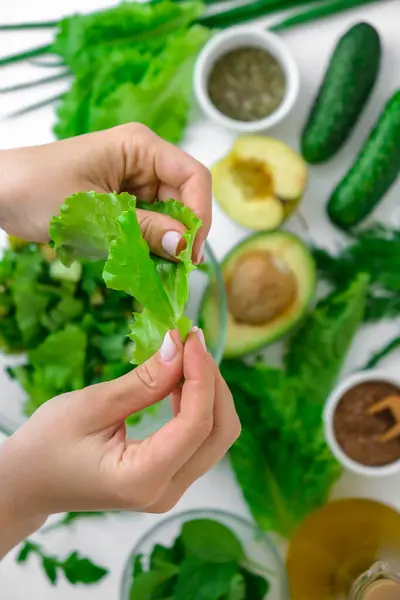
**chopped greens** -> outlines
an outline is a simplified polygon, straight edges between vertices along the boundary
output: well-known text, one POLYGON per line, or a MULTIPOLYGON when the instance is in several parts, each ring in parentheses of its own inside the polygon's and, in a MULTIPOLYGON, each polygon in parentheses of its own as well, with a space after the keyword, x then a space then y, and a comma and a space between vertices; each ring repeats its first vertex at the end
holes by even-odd
POLYGON ((325 502, 333 484, 340 474, 340 467, 329 451, 324 439, 322 424, 323 405, 337 378, 351 342, 362 320, 368 284, 368 277, 361 275, 345 289, 322 300, 287 344, 284 370, 269 367, 260 362, 250 367, 239 361, 223 361, 222 373, 231 389, 242 425, 242 434, 230 451, 232 464, 245 498, 254 517, 261 528, 289 537, 305 516, 325 502))
POLYGON ((185 522, 180 534, 175 540, 171 548, 156 544, 153 548, 146 566, 143 555, 133 556, 132 565, 133 581, 130 592, 130 600, 147 600, 159 598, 171 600, 264 600, 270 586, 269 581, 260 572, 254 574, 241 542, 234 532, 219 522, 209 519, 197 519, 185 522))
POLYGON ((191 257, 195 238, 202 222, 188 207, 174 200, 149 204, 140 202, 140 208, 169 215, 183 223, 187 229, 183 236, 187 245, 180 254, 176 263, 151 255, 148 245, 142 236, 136 214, 136 198, 127 194, 99 194, 88 192, 73 195, 64 202, 59 217, 54 217, 50 225, 50 234, 57 254, 62 263, 69 266, 77 259, 107 259, 103 272, 103 278, 108 288, 125 292, 135 298, 143 307, 142 312, 135 312, 129 335, 133 343, 132 362, 140 365, 158 350, 167 331, 177 328, 183 340, 190 330, 191 321, 183 314, 189 293, 188 275, 194 267, 191 257))

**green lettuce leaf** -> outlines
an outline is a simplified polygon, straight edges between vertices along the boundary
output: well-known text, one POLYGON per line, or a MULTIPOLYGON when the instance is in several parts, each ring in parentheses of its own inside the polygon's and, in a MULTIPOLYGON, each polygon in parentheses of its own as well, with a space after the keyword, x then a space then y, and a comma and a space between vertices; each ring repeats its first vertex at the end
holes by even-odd
MULTIPOLYGON (((148 126, 160 136, 173 143, 178 143, 181 139, 188 121, 190 104, 192 96, 192 75, 194 62, 199 51, 210 36, 209 31, 199 26, 194 26, 189 31, 172 35, 161 53, 155 58, 143 56, 131 52, 131 59, 127 56, 120 55, 121 64, 125 65, 124 76, 119 75, 120 69, 116 63, 115 70, 111 72, 112 65, 108 64, 103 82, 110 89, 110 81, 119 81, 112 91, 100 85, 93 95, 88 120, 88 131, 102 130, 120 124, 132 122, 139 122, 148 126), (114 73, 118 73, 118 79, 112 79, 114 73), (132 78, 127 77, 132 71, 132 78)), ((94 88, 101 75, 94 80, 94 88)))
POLYGON ((174 200, 152 203, 140 203, 140 208, 168 215, 184 224, 187 229, 184 235, 186 247, 180 254, 176 263, 151 255, 149 248, 142 236, 136 214, 136 202, 134 197, 126 193, 118 194, 98 194, 91 192, 76 194, 67 199, 61 209, 60 216, 53 218, 50 227, 50 236, 58 256, 63 264, 68 265, 79 259, 95 260, 108 257, 103 270, 103 278, 109 288, 125 292, 135 298, 143 307, 142 312, 135 312, 129 336, 134 343, 132 362, 139 365, 158 350, 167 331, 178 328, 182 339, 186 338, 192 322, 183 314, 189 293, 188 275, 194 267, 191 258, 195 237, 201 225, 200 219, 189 209, 181 203, 174 200))
POLYGON ((201 2, 191 1, 179 3, 166 0, 160 2, 148 3, 124 2, 115 7, 85 15, 77 14, 62 20, 59 25, 59 31, 52 47, 52 52, 59 55, 68 67, 75 72, 79 70, 107 60, 111 48, 119 47, 125 49, 131 48, 135 46, 142 50, 163 47, 166 38, 171 34, 182 28, 186 28, 202 14, 204 6, 201 2))
POLYGON ((300 330, 288 341, 285 370, 272 368, 260 363, 248 366, 239 361, 224 361, 221 368, 235 399, 235 404, 243 427, 242 434, 230 451, 232 464, 245 498, 254 517, 261 527, 289 537, 304 518, 327 500, 332 486, 340 474, 341 469, 326 445, 323 432, 322 413, 324 402, 335 384, 355 333, 363 320, 369 278, 361 274, 343 291, 336 293, 321 301, 309 316, 300 330))

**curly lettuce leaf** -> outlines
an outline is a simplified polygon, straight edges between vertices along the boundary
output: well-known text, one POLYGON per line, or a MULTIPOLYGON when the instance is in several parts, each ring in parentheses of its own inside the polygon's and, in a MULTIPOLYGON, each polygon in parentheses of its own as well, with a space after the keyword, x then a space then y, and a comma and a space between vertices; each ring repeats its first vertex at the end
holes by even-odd
POLYGON ((116 237, 117 231, 116 219, 122 212, 128 208, 131 196, 127 193, 120 193, 101 194, 94 192, 75 193, 65 201, 60 210, 60 215, 53 218, 50 224, 49 234, 60 261, 66 266, 70 267, 76 260, 85 259, 93 261, 107 258, 110 242, 116 237))
POLYGON ((355 333, 363 320, 369 279, 361 274, 345 289, 321 301, 300 330, 288 341, 285 370, 271 368, 263 364, 248 366, 238 361, 223 361, 222 372, 230 387, 243 428, 242 434, 230 451, 232 466, 252 514, 261 527, 289 537, 304 518, 327 500, 330 490, 340 474, 340 466, 331 454, 324 438, 322 422, 323 405, 336 381, 355 333))
POLYGON ((90 192, 73 195, 65 201, 59 217, 54 217, 50 226, 50 236, 59 259, 66 265, 70 265, 77 259, 93 260, 108 257, 103 270, 103 278, 109 288, 126 292, 137 300, 143 308, 142 312, 135 312, 129 335, 133 343, 132 364, 140 364, 156 352, 168 330, 178 329, 182 338, 186 338, 192 322, 183 314, 189 293, 188 275, 194 267, 191 257, 195 238, 202 222, 189 208, 174 200, 152 203, 140 203, 140 209, 166 214, 184 224, 187 229, 184 235, 186 246, 175 263, 152 255, 146 242, 142 236, 136 214, 136 200, 128 194, 98 194, 90 192))
POLYGON ((85 15, 77 14, 62 20, 59 25, 59 31, 52 47, 52 51, 60 56, 68 67, 75 72, 107 59, 111 48, 119 47, 128 49, 134 46, 145 50, 150 47, 162 47, 167 37, 181 28, 186 28, 203 13, 204 6, 201 2, 191 1, 179 3, 164 0, 159 2, 151 3, 124 2, 114 7, 85 15))
POLYGON ((188 30, 171 35, 163 50, 157 57, 145 56, 132 52, 119 55, 120 65, 116 58, 114 65, 110 64, 106 65, 104 75, 99 74, 95 79, 93 85, 94 89, 88 119, 88 131, 96 131, 135 121, 145 124, 166 140, 176 144, 180 141, 188 121, 189 111, 192 94, 192 74, 194 62, 200 49, 209 38, 210 34, 208 30, 199 26, 195 26, 188 30), (110 81, 114 81, 114 87, 110 91, 110 81), (124 65, 122 76, 120 64, 124 65))

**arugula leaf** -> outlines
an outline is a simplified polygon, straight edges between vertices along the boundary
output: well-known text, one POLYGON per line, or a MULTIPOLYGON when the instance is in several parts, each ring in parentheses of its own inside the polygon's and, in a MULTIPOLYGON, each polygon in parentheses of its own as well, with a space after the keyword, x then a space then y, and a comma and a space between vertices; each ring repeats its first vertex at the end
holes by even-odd
POLYGON ((244 559, 244 551, 241 542, 233 532, 225 526, 218 522, 210 519, 197 519, 186 522, 183 526, 181 536, 187 555, 193 555, 207 562, 225 563, 234 561, 239 562, 244 559), (212 545, 209 543, 212 539, 212 545))
POLYGON ((346 289, 321 301, 300 330, 288 343, 286 358, 286 372, 259 364, 250 367, 238 361, 225 361, 222 365, 222 372, 231 389, 243 428, 242 434, 230 451, 233 468, 246 500, 255 519, 263 529, 272 530, 289 537, 300 521, 327 499, 330 490, 340 473, 340 467, 329 451, 324 439, 322 424, 322 406, 335 381, 357 328, 362 321, 368 284, 367 278, 361 275, 346 289))
POLYGON ((247 598, 253 600, 264 600, 270 588, 269 581, 258 575, 253 573, 246 569, 242 569, 241 573, 245 583, 246 589, 247 598))
POLYGON ((174 200, 152 203, 139 203, 141 209, 167 214, 183 223, 188 228, 184 235, 186 247, 180 254, 176 263, 151 255, 149 248, 142 236, 136 214, 135 198, 127 194, 98 194, 91 192, 72 195, 61 208, 60 216, 52 219, 50 233, 56 252, 63 264, 70 265, 76 260, 85 258, 91 260, 108 257, 103 270, 103 278, 109 288, 130 294, 144 307, 142 311, 134 314, 129 336, 134 343, 131 362, 139 365, 158 350, 167 331, 177 328, 183 340, 191 328, 191 321, 183 314, 189 293, 188 275, 194 267, 191 258, 195 237, 201 225, 200 219, 181 203, 174 200))
POLYGON ((102 579, 108 572, 108 570, 93 563, 88 559, 80 556, 77 552, 72 552, 67 558, 67 559, 60 564, 66 578, 72 584, 82 583, 86 585, 96 583, 102 579))
POLYGON ((44 571, 53 586, 57 581, 60 570, 69 582, 74 585, 80 583, 87 585, 96 583, 102 579, 108 574, 108 570, 95 564, 87 558, 79 556, 78 552, 73 552, 64 560, 52 555, 47 555, 39 544, 33 543, 26 539, 17 558, 17 563, 24 563, 30 555, 35 554, 39 557, 44 571))
POLYGON ((186 559, 181 566, 179 576, 174 595, 175 600, 219 600, 230 590, 231 583, 237 572, 238 566, 236 562, 213 563, 204 562, 196 557, 192 556, 186 559))

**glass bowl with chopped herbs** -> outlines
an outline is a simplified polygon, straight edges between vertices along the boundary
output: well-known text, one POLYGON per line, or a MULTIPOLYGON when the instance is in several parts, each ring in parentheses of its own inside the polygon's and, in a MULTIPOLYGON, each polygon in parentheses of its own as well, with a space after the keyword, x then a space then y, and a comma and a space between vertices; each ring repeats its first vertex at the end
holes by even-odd
MULTIPOLYGON (((119 377, 132 369, 132 342, 128 336, 133 311, 137 309, 134 299, 122 291, 107 288, 102 277, 104 261, 88 262, 75 262, 71 268, 65 268, 47 244, 27 244, 19 240, 9 239, 0 231, 0 357, 0 431, 10 435, 43 403, 56 395, 85 386, 119 377)), ((184 313, 197 325, 202 298, 208 284, 218 302, 218 326, 208 340, 208 349, 219 363, 225 341, 226 311, 225 290, 218 263, 208 245, 205 250, 205 264, 189 274, 189 299, 184 313)), ((169 403, 165 401, 134 416, 128 422, 134 436, 144 437, 170 417, 169 403)))
POLYGON ((143 536, 132 551, 124 571, 121 589, 121 600, 147 600, 159 598, 173 600, 287 600, 289 595, 285 570, 278 553, 266 533, 258 529, 256 525, 236 515, 218 510, 193 510, 171 516, 163 520, 143 536))

